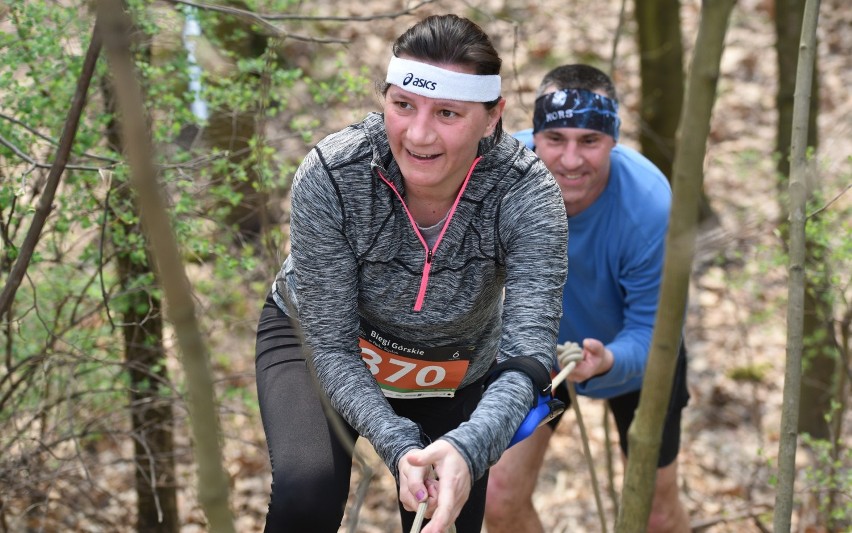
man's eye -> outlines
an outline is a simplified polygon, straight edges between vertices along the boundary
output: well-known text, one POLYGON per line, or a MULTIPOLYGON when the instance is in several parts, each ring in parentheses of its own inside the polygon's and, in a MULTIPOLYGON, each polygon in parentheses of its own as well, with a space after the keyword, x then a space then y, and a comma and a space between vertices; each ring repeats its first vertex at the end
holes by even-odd
POLYGON ((452 118, 456 116, 457 115, 454 111, 448 110, 441 110, 439 113, 441 117, 446 118, 452 118))

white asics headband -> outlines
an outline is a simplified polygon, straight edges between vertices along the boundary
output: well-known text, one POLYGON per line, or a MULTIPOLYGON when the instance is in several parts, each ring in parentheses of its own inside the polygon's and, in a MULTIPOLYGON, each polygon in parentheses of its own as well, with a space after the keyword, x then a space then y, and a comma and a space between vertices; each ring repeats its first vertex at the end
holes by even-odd
POLYGON ((491 102, 497 100, 501 93, 501 79, 499 75, 480 75, 463 73, 444 69, 427 63, 392 56, 388 66, 386 82, 397 86, 407 91, 430 98, 476 102, 491 102))

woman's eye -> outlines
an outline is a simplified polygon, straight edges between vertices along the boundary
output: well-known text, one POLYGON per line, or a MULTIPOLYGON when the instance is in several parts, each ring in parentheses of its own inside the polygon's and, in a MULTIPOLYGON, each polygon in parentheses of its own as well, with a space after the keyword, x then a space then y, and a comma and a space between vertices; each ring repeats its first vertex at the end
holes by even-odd
POLYGON ((404 110, 412 109, 413 108, 409 102, 401 101, 396 101, 396 106, 404 110))
POLYGON ((439 113, 442 118, 451 118, 456 117, 457 113, 453 111, 444 109, 446 110, 441 110, 439 113))

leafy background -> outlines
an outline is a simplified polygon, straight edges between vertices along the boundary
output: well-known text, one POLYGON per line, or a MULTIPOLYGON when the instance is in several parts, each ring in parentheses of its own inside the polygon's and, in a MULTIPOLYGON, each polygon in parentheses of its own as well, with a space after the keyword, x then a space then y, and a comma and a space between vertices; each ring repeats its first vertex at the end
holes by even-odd
MULTIPOLYGON (((250 3, 256 13, 286 13, 338 18, 273 22, 290 34, 259 47, 257 34, 234 26, 214 36, 215 13, 196 10, 205 38, 196 42, 196 58, 203 70, 203 96, 211 108, 226 109, 231 127, 250 116, 262 125, 257 136, 220 147, 204 141, 190 110, 189 63, 181 38, 185 4, 130 2, 145 33, 146 56, 138 58, 173 214, 211 356, 219 396, 225 458, 238 531, 261 531, 269 489, 269 464, 256 404, 253 360, 254 330, 263 297, 286 250, 287 187, 295 165, 317 139, 381 107, 375 83, 382 80, 392 39, 425 14, 452 12, 475 19, 492 37, 504 60, 505 129, 512 132, 530 125, 534 91, 543 73, 560 63, 587 62, 612 72, 622 100, 622 143, 638 145, 639 67, 631 3, 509 0, 464 1, 442 0, 419 5, 377 2, 250 3), (261 193, 271 221, 260 239, 246 238, 223 220, 251 193, 261 193), (414 7, 410 14, 377 18, 414 7), (255 180, 255 190, 234 186, 255 180)), ((779 226, 784 217, 775 173, 776 73, 772 0, 742 0, 731 17, 705 165, 705 191, 718 218, 700 232, 686 321, 691 402, 684 414, 681 459, 682 495, 696 530, 718 532, 765 531, 771 523, 785 352, 786 266, 779 226)), ((130 531, 133 523, 135 465, 126 411, 117 405, 129 386, 116 329, 119 314, 129 308, 151 309, 132 295, 159 295, 150 275, 118 288, 116 271, 107 262, 125 253, 142 265, 146 260, 136 214, 127 195, 105 196, 110 184, 126 180, 126 166, 116 165, 108 172, 69 170, 16 305, 15 319, 4 324, 7 364, 2 371, 0 501, 6 530, 130 531)), ((20 124, 58 138, 94 18, 76 2, 47 3, 35 0, 0 6, 3 66, 0 70, 0 134, 8 141, 0 151, 4 273, 14 258, 43 184, 44 170, 25 163, 8 146, 23 147, 33 161, 50 161, 54 146, 20 124)), ((843 0, 826 0, 821 5, 818 55, 820 144, 812 167, 826 202, 837 199, 813 227, 832 249, 840 313, 849 309, 850 252, 849 224, 852 140, 852 7, 843 0)), ((589 474, 573 414, 567 414, 552 442, 534 499, 547 531, 595 531, 599 529, 589 474)), ((174 333, 165 325, 166 358, 161 393, 175 404, 178 501, 183 531, 203 531, 205 520, 199 506, 174 333)), ((815 444, 800 452, 795 522, 798 531, 818 531, 829 469, 825 452, 815 444)), ((358 447, 372 473, 356 530, 381 532, 398 530, 394 482, 364 441, 358 447)), ((579 400, 602 490, 619 489, 622 470, 613 424, 605 422, 601 401, 579 400)), ((106 95, 93 86, 86 118, 75 145, 75 163, 96 167, 106 162, 83 154, 120 160, 103 138, 111 119, 106 95)), ((687 59, 695 39, 700 1, 681 2, 684 45, 687 59)), ((846 474, 843 512, 850 517, 849 455, 839 469, 846 474)), ((354 469, 351 503, 365 470, 354 469)), ((608 516, 614 516, 614 499, 604 495, 608 516)))

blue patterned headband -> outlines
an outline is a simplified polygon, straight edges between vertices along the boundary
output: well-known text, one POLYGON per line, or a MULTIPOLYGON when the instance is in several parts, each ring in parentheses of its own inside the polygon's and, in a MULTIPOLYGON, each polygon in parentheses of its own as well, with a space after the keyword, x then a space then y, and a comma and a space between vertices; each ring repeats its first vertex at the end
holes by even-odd
POLYGON ((618 115, 618 104, 616 100, 607 97, 584 89, 565 89, 544 95, 536 99, 533 121, 533 133, 552 128, 578 128, 595 130, 611 136, 618 141, 620 122, 618 115))

